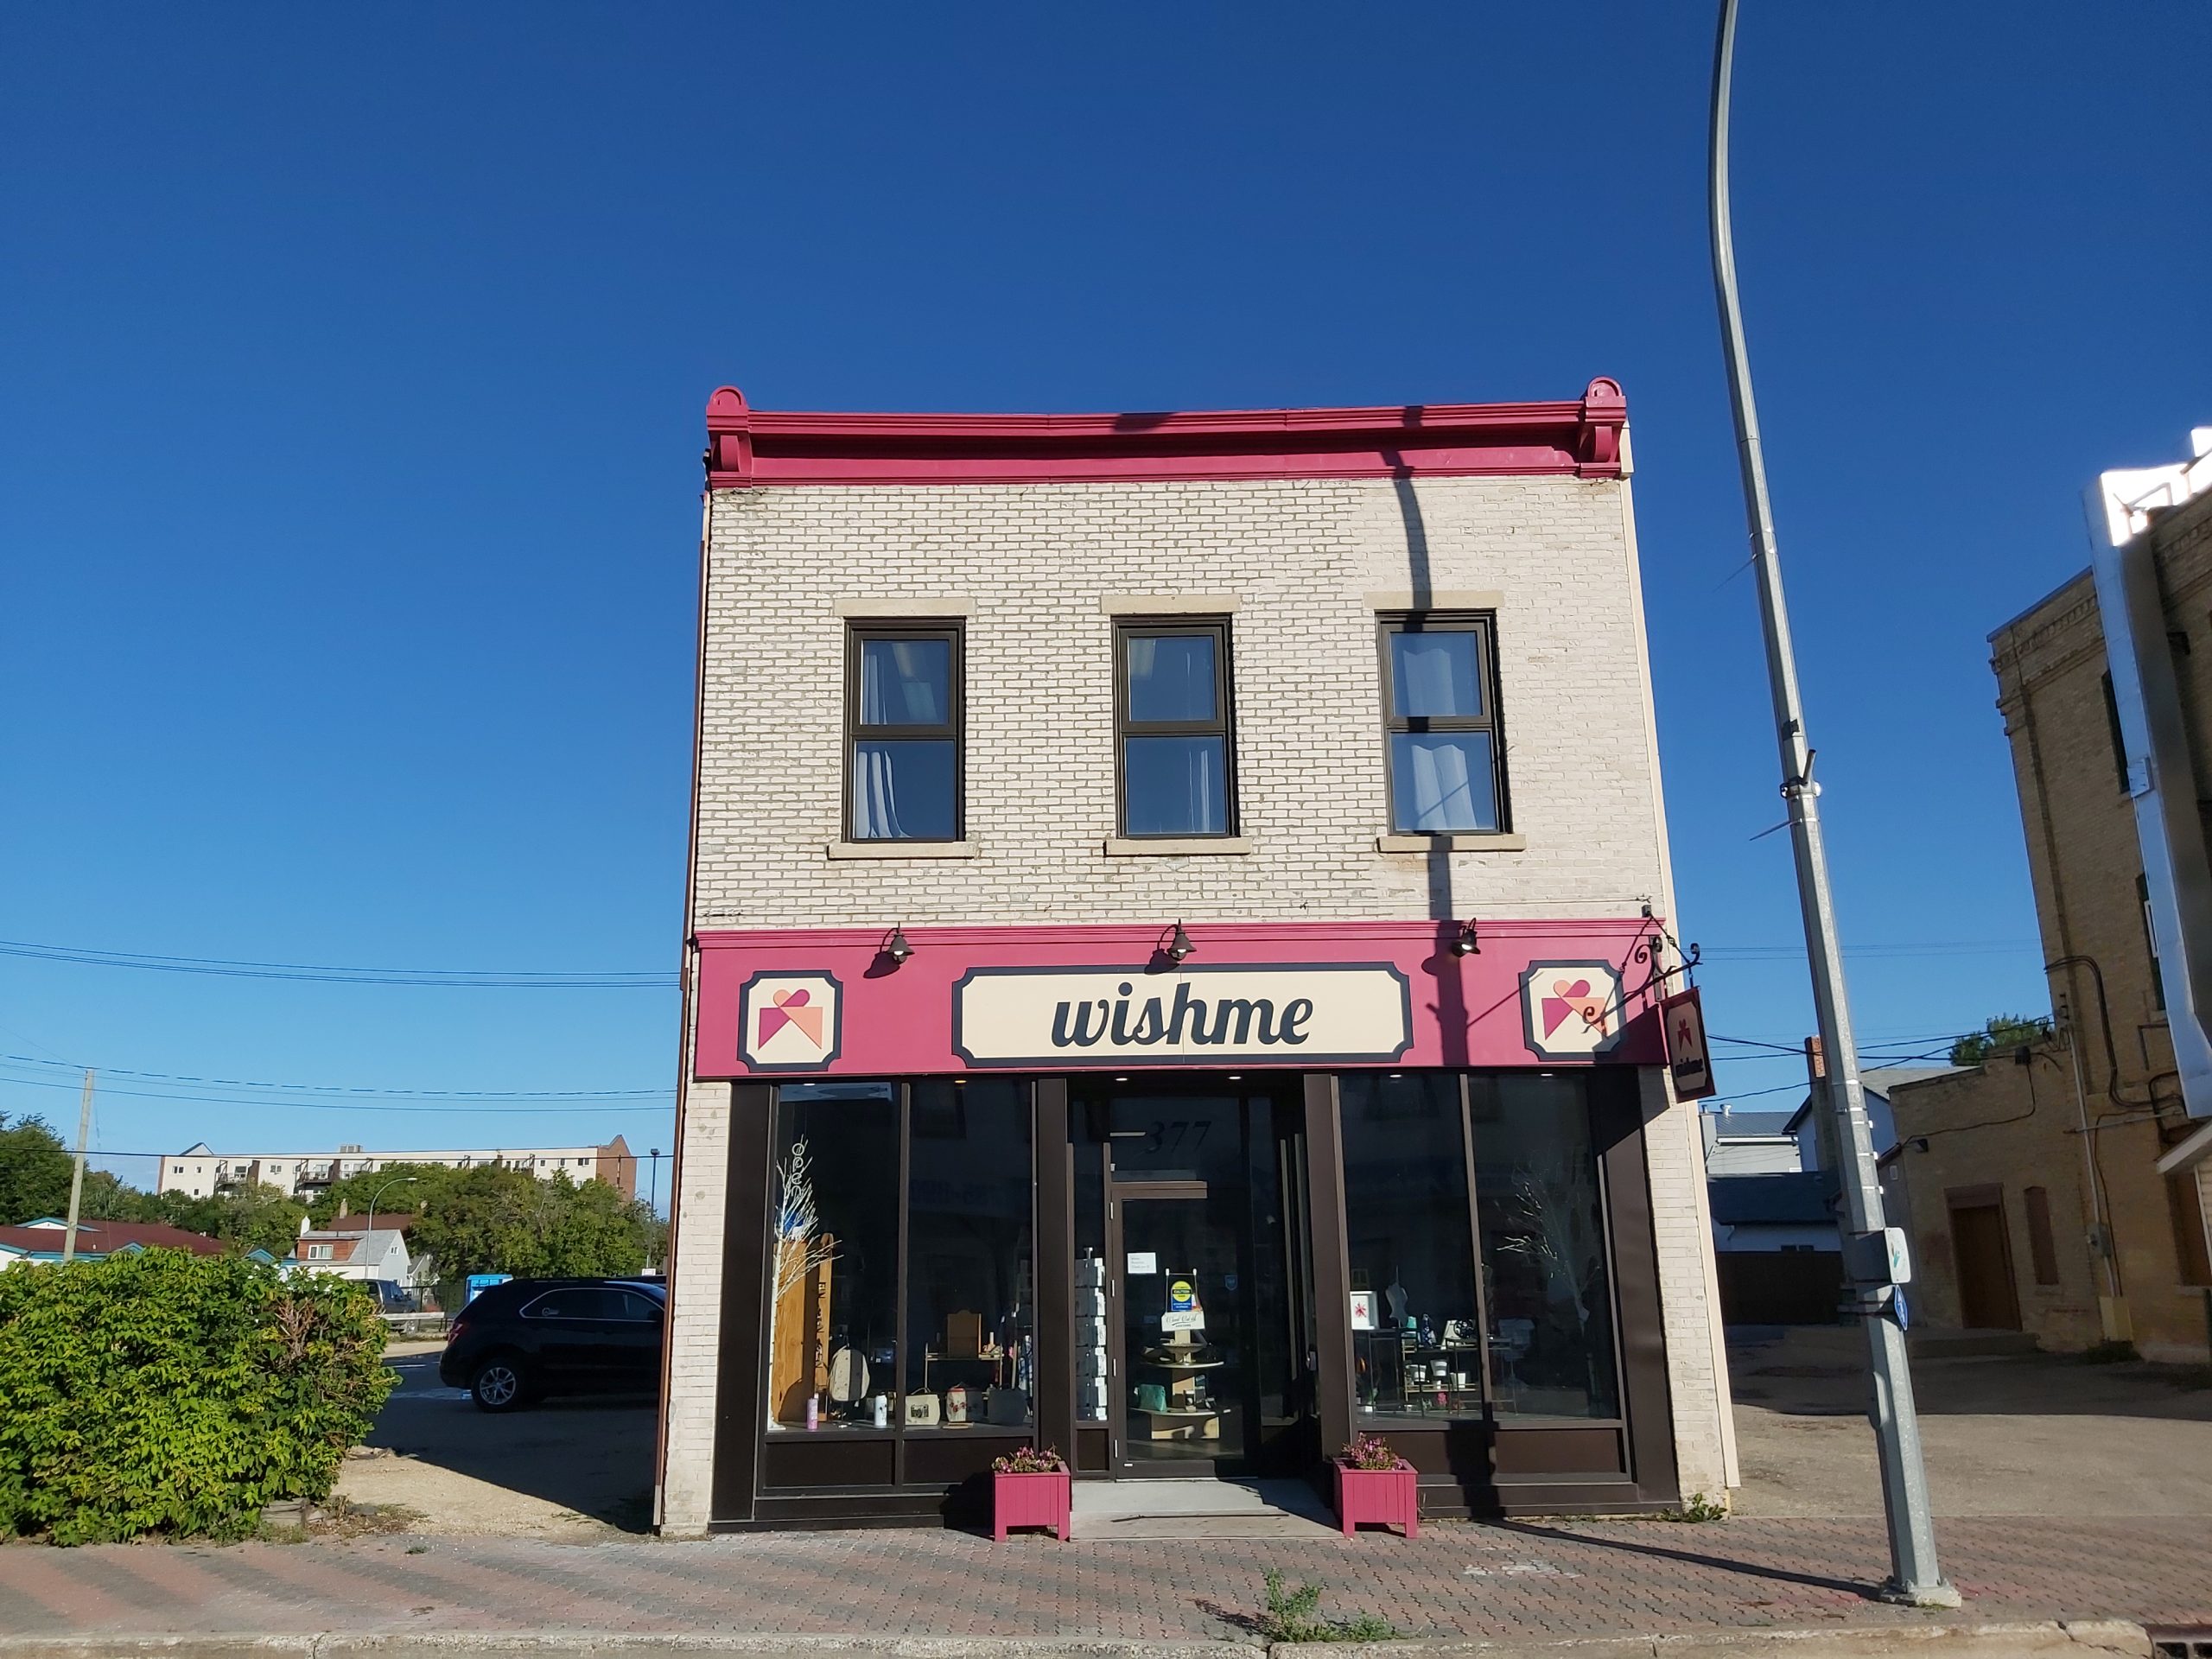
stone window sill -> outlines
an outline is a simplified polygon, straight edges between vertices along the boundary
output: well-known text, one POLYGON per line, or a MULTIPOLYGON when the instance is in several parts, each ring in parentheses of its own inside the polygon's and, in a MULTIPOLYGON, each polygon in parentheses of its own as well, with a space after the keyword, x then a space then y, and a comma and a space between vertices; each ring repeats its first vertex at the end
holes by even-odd
POLYGON ((830 860, 890 860, 965 859, 978 856, 978 845, 970 840, 954 842, 931 842, 889 840, 854 842, 841 841, 826 843, 825 853, 830 860))
POLYGON ((1253 843, 1249 838, 1236 836, 1138 838, 1109 837, 1103 847, 1106 856, 1244 855, 1253 852, 1253 843))
POLYGON ((1471 853, 1516 853, 1527 851, 1529 842, 1524 834, 1387 834, 1376 836, 1376 849, 1383 854, 1427 854, 1439 851, 1452 854, 1471 853))

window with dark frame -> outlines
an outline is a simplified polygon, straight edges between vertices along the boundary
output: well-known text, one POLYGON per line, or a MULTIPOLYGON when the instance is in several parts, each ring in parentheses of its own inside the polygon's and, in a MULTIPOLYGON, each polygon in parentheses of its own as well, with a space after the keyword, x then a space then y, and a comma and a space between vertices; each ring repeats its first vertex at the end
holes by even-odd
POLYGON ((957 622, 854 623, 849 630, 845 837, 851 842, 957 842, 963 834, 964 756, 963 753, 963 702, 962 630, 957 622))
POLYGON ((1619 1354, 1612 1327, 1611 1250, 1592 1084, 1587 1077, 1510 1072, 1346 1072, 1338 1077, 1347 1259, 1353 1290, 1370 1293, 1352 1336, 1361 1423, 1484 1415, 1608 1421, 1620 1413, 1619 1354))
POLYGON ((1510 830, 1497 699, 1493 617, 1486 613, 1421 613, 1382 618, 1380 637, 1392 832, 1402 834, 1502 834, 1510 830))
POLYGON ((972 1433, 1015 1442, 1035 1433, 1033 1093, 1025 1080, 920 1078, 784 1083, 777 1088, 770 1217, 769 1432, 892 1435, 972 1433))
POLYGON ((1231 836, 1235 831, 1229 624, 1224 620, 1117 623, 1115 634, 1118 821, 1122 836, 1135 838, 1231 836))

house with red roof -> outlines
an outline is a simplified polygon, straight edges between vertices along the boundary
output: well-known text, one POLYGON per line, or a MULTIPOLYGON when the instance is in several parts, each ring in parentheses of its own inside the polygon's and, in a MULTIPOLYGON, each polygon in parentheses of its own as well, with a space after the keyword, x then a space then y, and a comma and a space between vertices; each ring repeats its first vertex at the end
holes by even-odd
MULTIPOLYGON (((74 1254, 78 1259, 97 1260, 111 1255, 153 1249, 179 1249, 200 1255, 221 1255, 227 1249, 224 1242, 164 1223, 86 1220, 78 1223, 74 1254)), ((47 1217, 18 1225, 0 1226, 0 1269, 28 1262, 60 1262, 63 1258, 67 1224, 63 1218, 47 1217)), ((274 1261, 264 1251, 250 1253, 264 1260, 274 1261)))

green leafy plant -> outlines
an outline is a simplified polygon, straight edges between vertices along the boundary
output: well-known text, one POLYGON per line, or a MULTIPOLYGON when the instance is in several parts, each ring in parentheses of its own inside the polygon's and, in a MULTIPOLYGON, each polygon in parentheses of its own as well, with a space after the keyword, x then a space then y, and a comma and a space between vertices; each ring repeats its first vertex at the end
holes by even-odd
POLYGON ((1029 1474, 1065 1471, 1067 1465, 1056 1448, 1049 1446, 1040 1450, 1030 1445, 1024 1445, 1013 1452, 995 1459, 993 1467, 995 1472, 1001 1474, 1029 1474))
POLYGON ((1338 1455, 1348 1467, 1360 1471, 1395 1471, 1411 1468, 1411 1465, 1394 1451, 1382 1437, 1361 1433, 1343 1447, 1338 1455))
POLYGON ((1979 1066, 1999 1053, 2050 1039, 2053 1033, 2052 1021, 2047 1017, 2001 1014, 1990 1018, 1980 1031, 1965 1035, 1954 1043, 1949 1054, 1950 1064, 1958 1066, 1979 1066))
POLYGON ((1271 1643, 1343 1642, 1369 1642, 1388 1640, 1399 1635, 1395 1627, 1377 1614, 1363 1612, 1344 1620, 1329 1619, 1319 1611, 1321 1585, 1304 1582, 1291 1589, 1278 1571, 1269 1568, 1264 1573, 1266 1608, 1253 1622, 1255 1631, 1271 1643))
POLYGON ((1663 1511, 1660 1518, 1671 1522, 1697 1523, 1726 1520, 1729 1511, 1725 1502, 1716 1502, 1700 1491, 1689 1495, 1679 1508, 1663 1511))
POLYGON ((18 1116, 12 1122, 0 1113, 0 1224, 16 1224, 48 1216, 59 1216, 66 1210, 73 1161, 60 1138, 37 1116, 18 1116))
POLYGON ((324 1276, 289 1276, 238 1255, 200 1257, 179 1251, 149 1249, 91 1262, 0 1271, 0 1534, 39 1535, 61 1545, 118 1541, 150 1533, 233 1539, 252 1535, 270 1503, 327 1498, 346 1451, 365 1434, 397 1377, 380 1363, 385 1333, 372 1301, 359 1287, 324 1276))

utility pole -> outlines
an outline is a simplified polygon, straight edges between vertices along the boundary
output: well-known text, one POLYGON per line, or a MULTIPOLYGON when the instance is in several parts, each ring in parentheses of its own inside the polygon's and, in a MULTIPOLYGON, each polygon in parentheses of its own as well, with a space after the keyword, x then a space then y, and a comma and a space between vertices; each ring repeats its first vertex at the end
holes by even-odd
POLYGON ((1961 1599, 1939 1572, 1902 1316, 1847 1000, 1812 770, 1814 753, 1807 736, 1787 616, 1735 276, 1728 191, 1728 123, 1737 0, 1721 0, 1712 102, 1709 205, 1713 261, 1780 758, 1827 1085, 1820 1093, 1834 1122, 1848 1230, 1842 1242, 1855 1312, 1867 1333, 1872 1374, 1870 1416, 1877 1438, 1891 1559, 1884 1599, 1919 1605, 1958 1606, 1961 1599))
POLYGON ((67 1212, 62 1259, 65 1263, 73 1261, 80 1210, 94 1093, 94 1072, 88 1067, 84 1075, 77 1142, 67 1212))

